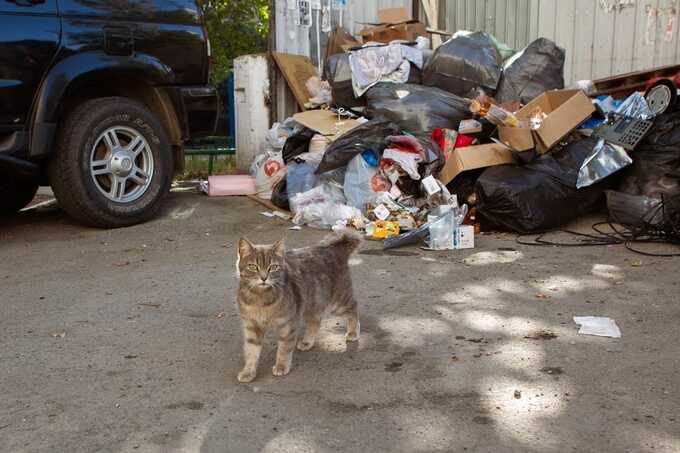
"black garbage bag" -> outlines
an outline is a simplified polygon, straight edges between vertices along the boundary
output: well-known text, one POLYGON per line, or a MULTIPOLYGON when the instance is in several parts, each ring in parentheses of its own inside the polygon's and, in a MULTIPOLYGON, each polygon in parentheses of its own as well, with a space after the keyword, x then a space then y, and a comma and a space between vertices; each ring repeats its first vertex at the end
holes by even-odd
POLYGON ((658 225, 663 221, 662 200, 639 195, 632 195, 621 192, 611 190, 606 192, 607 200, 607 206, 609 214, 609 219, 611 222, 636 228, 641 228, 647 225, 652 226, 658 225))
POLYGON ((290 210, 289 204, 289 200, 287 190, 287 178, 282 178, 272 189, 272 193, 271 202, 276 206, 282 209, 286 210, 290 210))
POLYGON ((411 84, 400 84, 382 83, 370 88, 365 95, 367 99, 367 107, 365 113, 367 117, 384 117, 394 122, 403 130, 410 133, 429 133, 436 128, 458 129, 460 121, 473 117, 469 110, 470 100, 452 94, 440 89, 411 84))
MULTIPOLYGON (((324 68, 324 79, 328 81, 331 87, 332 107, 342 107, 350 109, 366 106, 365 96, 356 99, 352 84, 352 75, 349 60, 349 53, 342 53, 329 57, 324 68)), ((422 84, 422 70, 412 64, 407 83, 422 84)))
POLYGON ((652 130, 631 154, 634 163, 624 171, 624 177, 621 187, 621 191, 633 195, 642 195, 653 198, 661 198, 662 195, 671 196, 680 194, 680 111, 664 115, 657 118, 652 130))
POLYGON ((365 99, 355 97, 352 85, 352 76, 349 61, 349 53, 342 53, 331 56, 327 60, 324 69, 324 79, 329 82, 331 88, 332 106, 337 107, 352 108, 365 106, 365 99))
POLYGON ((546 91, 554 89, 564 89, 564 75, 565 51, 550 40, 545 38, 540 38, 530 44, 523 50, 506 61, 495 98, 500 102, 519 101, 526 104, 546 91))
POLYGON ((288 137, 284 145, 282 152, 284 163, 287 164, 297 156, 308 152, 311 140, 316 133, 316 132, 311 129, 305 127, 298 132, 288 137))
POLYGON ((570 143, 550 154, 543 155, 533 162, 525 166, 509 165, 487 168, 476 183, 477 209, 481 221, 485 228, 500 229, 507 229, 522 233, 545 231, 562 226, 582 215, 596 210, 604 205, 604 192, 619 183, 616 178, 610 177, 598 183, 582 189, 575 189, 580 167, 585 160, 592 152, 597 142, 595 137, 570 143))
POLYGON ((329 145, 324 154, 321 162, 316 171, 317 175, 340 168, 346 167, 350 160, 357 155, 367 150, 373 150, 376 154, 381 155, 385 148, 385 140, 388 136, 400 134, 400 130, 397 125, 383 118, 376 118, 365 123, 347 132, 338 138, 329 145))
POLYGON ((503 60, 491 36, 484 32, 466 33, 457 34, 437 49, 425 68, 423 72, 423 84, 440 88, 460 96, 471 96, 476 89, 481 88, 490 95, 494 94, 501 78, 503 60))

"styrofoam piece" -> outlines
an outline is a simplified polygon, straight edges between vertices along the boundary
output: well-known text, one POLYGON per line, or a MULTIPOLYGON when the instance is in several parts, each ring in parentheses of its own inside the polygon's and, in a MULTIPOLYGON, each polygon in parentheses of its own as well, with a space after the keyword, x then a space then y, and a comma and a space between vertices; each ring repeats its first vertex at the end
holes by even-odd
POLYGON ((256 195, 255 178, 249 175, 217 175, 208 177, 208 192, 209 196, 228 196, 251 195, 256 195))

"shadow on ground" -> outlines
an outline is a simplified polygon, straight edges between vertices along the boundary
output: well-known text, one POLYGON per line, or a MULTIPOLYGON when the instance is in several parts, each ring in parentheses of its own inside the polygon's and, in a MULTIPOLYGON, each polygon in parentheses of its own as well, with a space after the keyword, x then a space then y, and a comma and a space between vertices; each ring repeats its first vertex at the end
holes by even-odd
POLYGON ((261 207, 241 198, 213 199, 193 194, 174 194, 157 221, 131 228, 109 231, 86 229, 70 223, 56 207, 23 214, 0 225, 0 279, 3 283, 2 352, 0 431, 6 451, 92 451, 317 452, 352 451, 399 452, 464 451, 472 452, 677 451, 680 447, 677 345, 680 341, 677 259, 639 258, 621 247, 589 248, 534 248, 515 244, 513 235, 481 235, 475 250, 436 254, 409 247, 397 255, 381 254, 378 244, 368 242, 351 263, 362 310, 362 340, 347 351, 339 319, 326 320, 319 345, 313 351, 295 354, 293 373, 283 379, 271 377, 274 341, 268 343, 256 382, 239 386, 234 378, 241 364, 239 323, 232 297, 236 284, 233 273, 234 245, 242 234, 257 242, 272 242, 284 235, 292 247, 319 240, 325 233, 311 230, 289 231, 285 222, 260 216, 261 207), (596 315, 614 317, 623 331, 622 340, 579 336, 571 316, 596 315))

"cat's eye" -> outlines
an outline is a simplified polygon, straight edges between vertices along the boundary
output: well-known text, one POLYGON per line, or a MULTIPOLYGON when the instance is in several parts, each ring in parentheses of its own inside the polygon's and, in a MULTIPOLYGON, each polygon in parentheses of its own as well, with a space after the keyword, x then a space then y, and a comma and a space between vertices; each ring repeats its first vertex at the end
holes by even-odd
POLYGON ((270 271, 276 271, 280 270, 280 266, 277 264, 271 264, 269 268, 270 271))
POLYGON ((258 271, 258 266, 255 264, 250 264, 247 266, 247 270, 255 272, 256 271, 258 271))

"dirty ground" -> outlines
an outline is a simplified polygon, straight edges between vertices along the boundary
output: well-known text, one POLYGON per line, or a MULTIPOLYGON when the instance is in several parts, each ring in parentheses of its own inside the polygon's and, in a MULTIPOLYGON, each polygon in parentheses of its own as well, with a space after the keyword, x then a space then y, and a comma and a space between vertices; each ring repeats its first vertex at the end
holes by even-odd
POLYGON ((289 231, 285 221, 261 217, 262 208, 243 198, 214 199, 191 193, 174 193, 157 221, 111 232, 75 226, 55 205, 4 219, 0 229, 1 332, 0 367, 0 450, 9 452, 98 451, 123 452, 322 452, 345 451, 398 452, 468 451, 473 452, 593 452, 606 451, 669 452, 680 451, 680 388, 678 259, 639 257, 619 246, 598 248, 536 248, 515 244, 514 235, 479 235, 475 250, 431 253, 408 247, 384 255, 378 244, 368 242, 352 262, 356 289, 362 309, 362 339, 346 351, 343 326, 329 318, 314 351, 295 354, 293 372, 283 379, 270 376, 275 344, 270 338, 264 351, 258 379, 250 385, 237 385, 235 377, 241 365, 241 335, 233 296, 236 284, 233 268, 236 241, 242 234, 257 242, 272 242, 285 234, 288 246, 301 246, 317 240, 327 233, 313 230, 289 231), (582 314, 614 318, 624 334, 619 340, 578 335, 572 317, 582 314))

